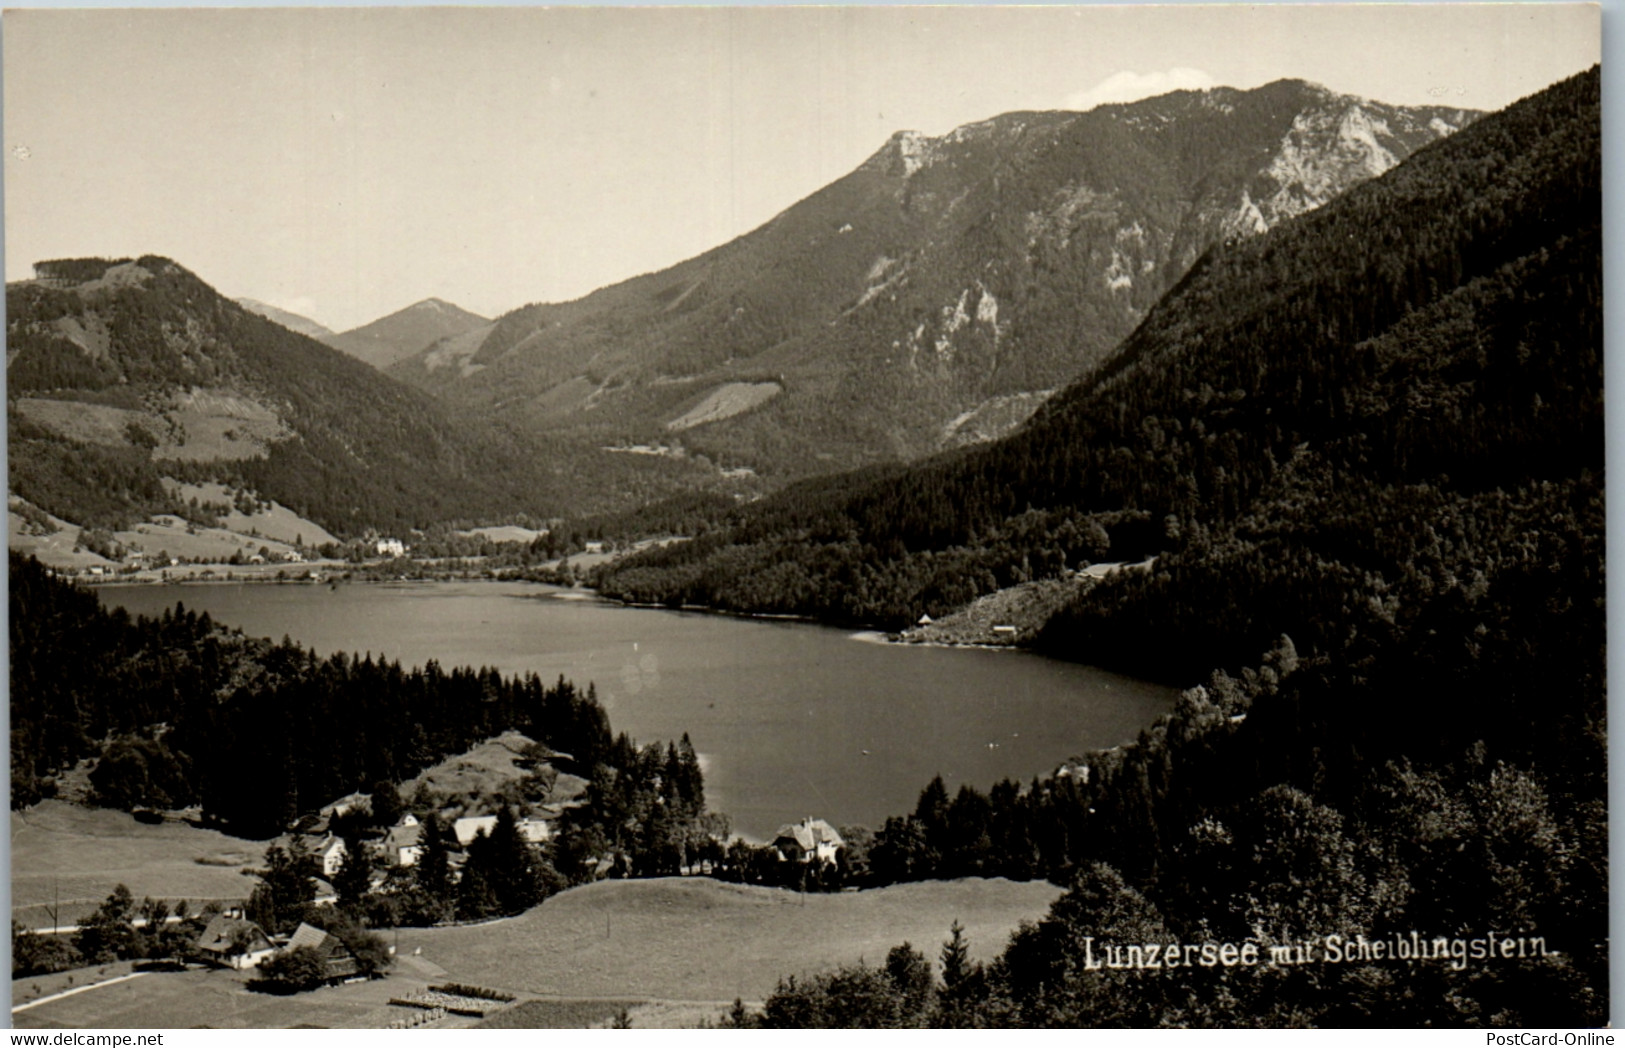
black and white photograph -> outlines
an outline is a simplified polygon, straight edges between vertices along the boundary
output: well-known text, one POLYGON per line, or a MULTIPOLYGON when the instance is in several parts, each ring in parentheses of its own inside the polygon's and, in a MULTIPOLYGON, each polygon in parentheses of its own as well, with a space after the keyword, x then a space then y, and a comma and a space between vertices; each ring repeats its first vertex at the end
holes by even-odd
POLYGON ((1601 6, 1546 2, 1006 6, 14 8, 2 14, 12 1026, 39 1031, 930 1028, 1468 1029, 1594 1046, 1610 1022, 1601 6))

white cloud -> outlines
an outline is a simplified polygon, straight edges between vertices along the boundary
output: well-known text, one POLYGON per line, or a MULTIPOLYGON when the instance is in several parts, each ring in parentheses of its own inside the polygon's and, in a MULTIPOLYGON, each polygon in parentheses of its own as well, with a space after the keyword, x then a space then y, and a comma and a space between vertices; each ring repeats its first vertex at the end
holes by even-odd
POLYGON ((1103 104, 1130 102, 1179 90, 1200 90, 1213 87, 1216 83, 1211 75, 1199 69, 1180 67, 1165 71, 1142 74, 1126 70, 1115 73, 1090 89, 1067 97, 1065 108, 1083 111, 1103 104))

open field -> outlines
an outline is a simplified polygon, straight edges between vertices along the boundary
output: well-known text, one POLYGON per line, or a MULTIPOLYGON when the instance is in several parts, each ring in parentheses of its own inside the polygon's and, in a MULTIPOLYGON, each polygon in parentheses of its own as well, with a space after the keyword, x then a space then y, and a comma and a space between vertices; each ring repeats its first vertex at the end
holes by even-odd
MULTIPOLYGON (((382 933, 399 947, 398 961, 388 978, 280 998, 249 991, 249 974, 214 970, 149 973, 34 1005, 12 1016, 17 1027, 161 1027, 282 1028, 300 1025, 353 1028, 383 1027, 409 1013, 387 1001, 447 980, 509 990, 530 999, 490 1016, 480 1025, 498 1028, 570 1028, 610 1024, 624 1007, 637 1027, 684 1027, 716 1022, 735 997, 759 1004, 782 977, 864 960, 878 965, 892 946, 907 940, 933 959, 955 918, 966 927, 973 956, 986 961, 998 952, 1019 920, 1040 918, 1061 890, 1047 883, 982 880, 918 883, 868 891, 818 895, 720 883, 702 878, 602 882, 565 892, 521 917, 458 928, 410 929, 382 933)), ((13 1001, 21 1005, 68 989, 129 974, 125 964, 13 981, 13 1001)), ((107 845, 130 862, 143 853, 132 837, 85 832, 79 840, 107 845)), ((434 1027, 473 1026, 473 1018, 447 1017, 434 1027)), ((210 831, 187 830, 200 839, 210 831)))
MULTIPOLYGON (((222 564, 239 552, 244 558, 256 553, 263 547, 278 555, 287 554, 294 547, 271 539, 250 536, 245 527, 241 532, 225 528, 190 526, 181 518, 169 515, 160 515, 153 520, 134 525, 132 529, 113 533, 119 542, 128 548, 155 555, 162 552, 182 559, 203 559, 222 564)), ((296 569, 300 565, 281 565, 296 569)))
POLYGON ((595 999, 591 1000, 543 1000, 523 1001, 513 1007, 487 1017, 475 1025, 475 1029, 578 1029, 610 1025, 623 1009, 633 1013, 643 1005, 636 1000, 595 999))
MULTIPOLYGON (((223 520, 223 526, 228 530, 244 534, 255 534, 287 543, 302 541, 304 545, 314 547, 339 540, 319 525, 274 502, 270 502, 266 507, 251 515, 246 515, 232 508, 223 520)), ((234 491, 223 484, 208 482, 190 484, 166 479, 166 486, 181 499, 196 499, 201 503, 230 504, 234 503, 234 491)))
POLYGON ((561 998, 625 998, 701 1002, 760 1001, 771 993, 780 977, 864 960, 879 965, 890 948, 906 940, 934 959, 956 918, 966 928, 973 956, 986 960, 997 954, 1021 919, 1039 919, 1062 890, 1045 882, 1018 883, 1001 879, 914 883, 861 892, 804 895, 776 889, 726 884, 698 877, 600 882, 567 891, 520 917, 462 928, 401 930, 401 951, 422 950, 422 957, 466 982, 561 998))
POLYGON ((1117 562, 1092 564, 1064 577, 1022 583, 987 594, 933 622, 908 628, 898 638, 905 643, 999 646, 1014 646, 1031 640, 1056 613, 1101 579, 1116 571, 1149 571, 1156 558, 1133 564, 1117 562))
POLYGON ((292 432, 272 408, 249 397, 223 389, 194 388, 173 394, 164 414, 171 426, 159 431, 164 438, 154 453, 154 458, 203 462, 237 460, 265 456, 270 444, 292 436, 292 432))
POLYGON ((83 570, 95 566, 111 568, 115 563, 87 550, 76 549, 81 530, 78 526, 50 517, 57 530, 48 534, 32 534, 25 518, 15 512, 8 512, 8 546, 22 554, 35 557, 43 563, 53 567, 83 570))
POLYGON ((676 432, 723 420, 756 408, 781 392, 783 388, 778 382, 729 382, 718 387, 683 414, 667 423, 667 429, 676 432))
POLYGON ((526 528, 515 525, 503 525, 500 526, 479 527, 459 532, 460 535, 482 537, 498 543, 529 543, 546 534, 545 531, 526 528))
POLYGON ((13 980, 11 1004, 13 1008, 45 997, 60 994, 75 988, 129 975, 134 971, 135 961, 125 960, 88 967, 31 976, 13 980))
POLYGON ((59 918, 64 925, 95 909, 117 884, 124 883, 138 899, 148 896, 170 900, 244 899, 253 885, 239 870, 260 863, 266 845, 179 823, 147 825, 122 812, 81 807, 49 799, 27 810, 11 814, 12 917, 31 927, 49 927, 52 921, 46 910, 55 900, 61 903, 59 918))
POLYGON ((17 416, 74 441, 105 446, 122 447, 129 445, 127 434, 130 426, 138 426, 153 434, 164 433, 166 428, 163 420, 152 412, 72 400, 60 400, 48 397, 24 396, 16 399, 10 408, 17 416))
MULTIPOLYGON (((253 992, 247 988, 253 974, 226 970, 196 969, 182 972, 157 972, 43 1003, 11 1015, 17 1028, 285 1028, 297 1026, 333 1028, 380 1028, 411 1013, 408 1009, 388 1005, 389 998, 427 987, 430 980, 406 969, 381 980, 348 984, 285 997, 253 992)), ((14 996, 31 980, 14 981, 14 996)), ((96 969, 85 969, 86 981, 97 979, 96 969)))

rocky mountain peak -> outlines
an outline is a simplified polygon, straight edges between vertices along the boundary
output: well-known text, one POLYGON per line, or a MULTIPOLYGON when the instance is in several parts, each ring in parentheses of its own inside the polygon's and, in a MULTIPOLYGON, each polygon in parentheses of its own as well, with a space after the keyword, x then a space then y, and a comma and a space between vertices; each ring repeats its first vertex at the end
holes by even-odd
POLYGON ((576 302, 522 309, 400 361, 392 374, 480 407, 633 445, 660 440, 675 420, 702 419, 684 428, 685 444, 715 462, 744 463, 765 474, 796 475, 921 454, 1020 422, 1040 398, 1102 360, 1202 253, 1221 240, 1261 233, 1378 174, 1473 118, 1456 110, 1400 108, 1342 95, 1305 81, 1282 80, 1258 89, 1187 91, 1081 112, 1023 110, 964 125, 941 135, 899 130, 855 171, 788 208, 760 228, 685 263, 600 290, 576 302), (727 390, 771 388, 775 395, 727 415, 701 409, 727 390))

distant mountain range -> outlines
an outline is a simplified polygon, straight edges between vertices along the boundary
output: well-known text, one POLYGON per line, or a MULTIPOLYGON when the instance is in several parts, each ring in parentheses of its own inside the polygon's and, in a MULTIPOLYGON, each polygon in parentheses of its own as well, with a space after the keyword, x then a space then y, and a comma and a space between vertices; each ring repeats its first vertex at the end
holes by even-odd
POLYGON ((119 520, 163 506, 161 475, 247 484, 339 534, 427 521, 627 509, 683 491, 737 498, 804 476, 908 459, 997 438, 1023 423, 1053 391, 1093 369, 1211 246, 1245 239, 1316 207, 1478 118, 1469 110, 1389 107, 1294 80, 1255 89, 1185 92, 1087 113, 1012 113, 935 138, 902 131, 856 170, 746 235, 691 260, 564 304, 528 306, 491 321, 434 298, 340 335, 263 303, 231 304, 173 260, 56 260, 7 290, 13 491, 67 520, 119 520))
POLYGON ((334 335, 331 329, 312 319, 247 297, 239 297, 232 300, 244 309, 273 321, 288 329, 312 338, 323 339, 334 335))
POLYGON ((623 506, 671 490, 643 481, 652 471, 681 478, 684 465, 571 447, 478 419, 461 418, 424 393, 402 384, 362 362, 231 302, 169 258, 41 261, 35 279, 6 285, 10 485, 13 492, 61 519, 88 526, 117 527, 155 512, 180 512, 163 480, 218 481, 274 500, 340 534, 421 527, 433 522, 556 515, 583 502, 623 506), (580 476, 598 478, 596 490, 580 490, 580 476))
POLYGON ((360 327, 337 334, 330 332, 317 336, 325 343, 383 370, 400 360, 423 351, 438 340, 488 325, 489 320, 438 298, 429 298, 360 327))
POLYGON ((455 403, 602 444, 680 445, 725 465, 749 466, 781 478, 916 456, 997 436, 1023 421, 1048 394, 1098 363, 1213 243, 1252 235, 1320 205, 1476 119, 1478 113, 1439 107, 1403 108, 1338 94, 1302 81, 1282 81, 1254 90, 1187 92, 1084 112, 1011 113, 934 138, 901 131, 859 168, 745 236, 679 265, 600 290, 574 303, 533 305, 449 337, 393 366, 390 373, 455 403))
POLYGON ((314 320, 247 297, 233 299, 239 306, 296 332, 321 341, 381 370, 407 357, 420 352, 439 340, 487 325, 491 321, 438 298, 429 298, 364 325, 342 332, 335 332, 314 320))
POLYGON ((600 581, 602 591, 637 602, 704 605, 900 628, 998 587, 1059 573, 1069 564, 1160 555, 1155 575, 1102 587, 1119 596, 1108 614, 1094 600, 1046 636, 1054 652, 1188 684, 1215 666, 1263 652, 1280 632, 1329 651, 1345 640, 1337 607, 1381 608, 1397 578, 1428 591, 1427 570, 1465 581, 1506 567, 1487 551, 1519 533, 1462 532, 1463 520, 1520 514, 1526 500, 1573 499, 1565 513, 1599 513, 1603 447, 1598 80, 1595 70, 1522 102, 1262 236, 1226 242, 1205 254, 1108 360, 1048 400, 1024 428, 990 445, 948 452, 926 462, 806 481, 733 513, 734 528, 633 558, 600 581), (1309 615, 1304 608, 1331 599, 1333 612, 1309 615))

